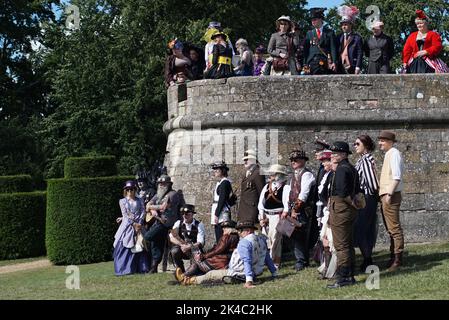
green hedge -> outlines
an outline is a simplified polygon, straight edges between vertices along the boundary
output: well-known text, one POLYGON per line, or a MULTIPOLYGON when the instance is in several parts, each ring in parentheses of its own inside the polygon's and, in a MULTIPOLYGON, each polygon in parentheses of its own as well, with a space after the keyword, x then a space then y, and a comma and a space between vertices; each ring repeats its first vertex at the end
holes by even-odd
POLYGON ((0 260, 32 257, 45 255, 45 222, 46 196, 45 192, 33 192, 31 193, 22 193, 0 194, 0 260))
POLYGON ((74 157, 66 159, 64 165, 64 178, 102 177, 106 177, 115 176, 117 172, 116 160, 114 156, 99 156, 95 157, 74 157))
POLYGON ((48 180, 47 199, 46 238, 47 256, 54 264, 79 264, 92 263, 111 260, 113 247, 114 235, 119 225, 114 221, 121 215, 118 200, 123 197, 122 191, 123 183, 133 177, 119 177, 90 178, 64 179, 48 180))
POLYGON ((33 188, 33 181, 30 175, 17 175, 13 176, 0 176, 0 194, 3 193, 30 192, 33 188))

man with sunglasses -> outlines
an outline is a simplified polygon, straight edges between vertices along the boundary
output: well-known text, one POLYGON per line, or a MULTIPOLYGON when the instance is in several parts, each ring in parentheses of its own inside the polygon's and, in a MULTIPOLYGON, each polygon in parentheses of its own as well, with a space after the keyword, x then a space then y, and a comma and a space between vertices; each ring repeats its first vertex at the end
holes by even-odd
POLYGON ((257 152, 251 149, 244 152, 244 156, 242 159, 244 162, 244 166, 246 170, 246 174, 241 183, 241 190, 238 217, 237 216, 238 221, 251 221, 255 224, 258 220, 258 208, 257 208, 260 195, 265 184, 265 176, 261 174, 257 159, 257 152))
POLYGON ((171 252, 174 263, 178 269, 179 267, 184 274, 185 271, 183 259, 191 259, 193 252, 201 252, 201 250, 204 246, 205 242, 205 228, 204 224, 193 217, 195 213, 195 207, 190 204, 186 204, 179 209, 183 217, 183 218, 175 223, 169 235, 172 245, 171 252))

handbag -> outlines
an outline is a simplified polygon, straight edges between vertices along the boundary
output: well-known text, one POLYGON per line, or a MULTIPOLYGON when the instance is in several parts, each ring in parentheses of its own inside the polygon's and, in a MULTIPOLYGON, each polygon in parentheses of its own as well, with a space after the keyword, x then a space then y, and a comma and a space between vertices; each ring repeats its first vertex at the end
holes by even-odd
POLYGON ((139 253, 143 251, 145 247, 145 244, 143 236, 141 232, 139 232, 136 237, 135 244, 131 249, 131 252, 134 253, 139 253))
POLYGON ((296 228, 298 228, 302 226, 302 224, 295 219, 289 216, 285 217, 287 218, 281 219, 280 219, 276 227, 276 231, 283 235, 284 235, 290 238, 296 228))
POLYGON ((275 57, 272 64, 274 71, 279 72, 284 71, 288 71, 289 69, 289 58, 291 51, 292 43, 292 39, 289 35, 287 41, 287 57, 283 58, 279 57, 275 57))

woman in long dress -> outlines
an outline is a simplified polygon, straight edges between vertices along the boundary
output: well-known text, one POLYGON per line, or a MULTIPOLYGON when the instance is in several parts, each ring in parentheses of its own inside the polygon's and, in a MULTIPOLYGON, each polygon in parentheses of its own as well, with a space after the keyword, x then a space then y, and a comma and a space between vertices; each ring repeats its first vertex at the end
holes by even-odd
POLYGON ((139 247, 140 243, 137 243, 137 237, 142 227, 145 217, 145 206, 142 199, 136 197, 137 186, 134 181, 130 180, 125 183, 124 190, 124 198, 119 200, 119 205, 123 216, 116 219, 120 225, 115 235, 114 248, 113 254, 115 274, 119 276, 137 273, 145 273, 149 271, 149 264, 148 255, 146 251, 139 247))

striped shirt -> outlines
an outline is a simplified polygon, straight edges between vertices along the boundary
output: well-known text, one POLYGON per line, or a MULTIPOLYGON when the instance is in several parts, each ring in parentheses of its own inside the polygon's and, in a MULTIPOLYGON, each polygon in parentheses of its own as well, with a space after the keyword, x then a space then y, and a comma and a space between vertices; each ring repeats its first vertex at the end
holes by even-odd
POLYGON ((365 194, 370 195, 377 194, 379 187, 379 183, 376 174, 376 169, 375 162, 373 156, 369 153, 365 153, 360 157, 355 166, 355 167, 359 174, 360 180, 360 186, 361 190, 363 190, 365 194))

